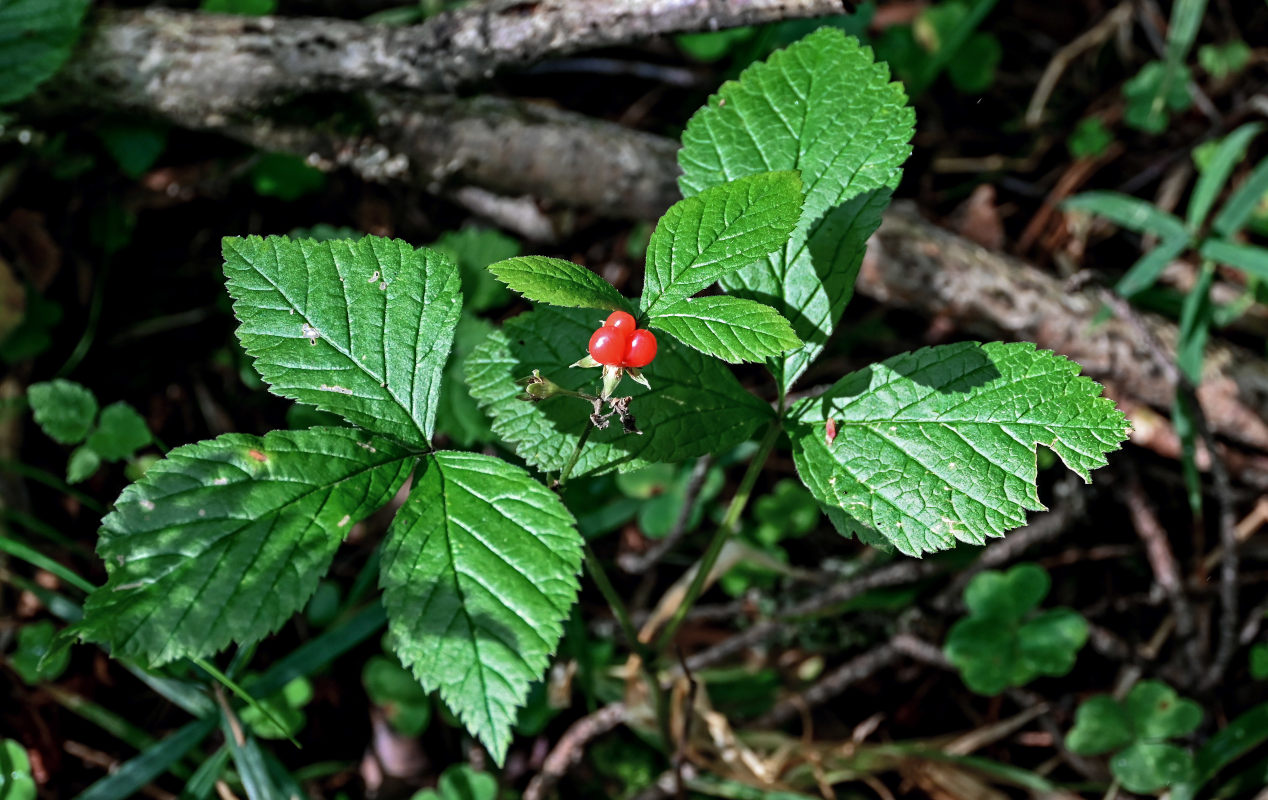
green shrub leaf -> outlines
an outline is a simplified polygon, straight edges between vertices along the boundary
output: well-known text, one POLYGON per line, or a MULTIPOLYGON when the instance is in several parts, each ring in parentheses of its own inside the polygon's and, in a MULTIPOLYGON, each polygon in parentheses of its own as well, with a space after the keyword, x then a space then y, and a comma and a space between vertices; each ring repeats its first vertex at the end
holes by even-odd
POLYGON ((63 444, 76 444, 84 440, 91 428, 98 411, 98 403, 92 392, 80 384, 64 379, 57 379, 52 381, 31 384, 28 389, 28 399, 36 422, 49 437, 63 444))
POLYGON ((30 94, 41 83, 56 73, 70 56, 80 33, 81 22, 91 0, 8 0, 0 5, 0 73, 6 77, 0 85, 0 105, 20 100, 30 94))
POLYGON ((495 277, 530 301, 568 308, 593 308, 609 310, 629 309, 629 303, 611 284, 584 266, 559 259, 540 256, 521 256, 497 262, 487 267, 495 277))
POLYGON ((647 252, 645 281, 640 307, 647 315, 656 316, 669 306, 702 290, 739 269, 782 249, 801 215, 802 197, 800 176, 794 171, 761 173, 708 188, 675 204, 661 218, 650 239, 647 252))
POLYGON ((1194 701, 1181 697, 1168 685, 1159 681, 1141 681, 1135 685, 1126 698, 1126 707, 1138 737, 1152 739, 1164 739, 1190 734, 1202 721, 1201 707, 1194 701))
POLYGON ((134 657, 156 666, 184 656, 209 656, 232 642, 251 643, 273 631, 308 601, 350 527, 388 501, 407 477, 417 453, 387 440, 347 428, 319 428, 306 431, 274 431, 262 437, 234 434, 176 449, 149 469, 142 480, 126 488, 103 522, 98 547, 109 576, 108 584, 89 595, 79 633, 86 640, 108 645, 116 657, 134 657))
MULTIPOLYGON (((467 359, 466 374, 472 395, 493 418, 493 433, 532 466, 545 471, 559 471, 571 455, 593 409, 587 401, 572 397, 555 397, 536 403, 517 400, 523 390, 514 382, 535 370, 565 389, 598 394, 599 370, 569 367, 586 353, 587 341, 600 320, 592 313, 543 307, 513 319, 493 334, 467 359)), ((574 476, 615 470, 628 471, 654 462, 675 462, 729 448, 748 439, 759 423, 773 416, 768 405, 744 390, 725 365, 663 337, 656 360, 643 371, 652 386, 649 390, 627 381, 618 388, 633 397, 629 407, 643 435, 625 434, 618 422, 591 434, 573 471, 574 476)))
POLYGON ((340 415, 356 425, 421 446, 432 438, 441 382, 461 304, 459 270, 447 256, 399 241, 367 236, 359 240, 299 241, 273 236, 266 239, 227 237, 223 244, 227 283, 239 321, 238 337, 273 393, 340 415))
POLYGON ((837 29, 823 28, 744 71, 738 81, 727 82, 688 123, 678 159, 684 171, 679 183, 685 197, 695 195, 710 187, 763 172, 795 169, 800 172, 805 199, 800 221, 785 247, 721 279, 727 291, 772 305, 786 317, 807 346, 771 362, 772 369, 785 391, 822 350, 851 296, 867 239, 878 225, 891 190, 897 186, 914 127, 914 114, 900 85, 891 82, 886 65, 874 63, 871 51, 837 29))
POLYGON ((489 455, 442 451, 424 458, 410 494, 391 527, 383 553, 381 577, 393 649, 429 691, 435 691, 482 742, 499 765, 505 757, 518 707, 526 700, 531 684, 542 676, 562 634, 562 624, 575 600, 581 563, 581 541, 572 516, 557 497, 525 471, 489 455))
POLYGON ((796 403, 790 435, 799 474, 841 533, 857 535, 868 543, 889 544, 910 555, 950 548, 957 540, 979 545, 1025 523, 1027 510, 1043 510, 1036 489, 1036 444, 1050 448, 1073 471, 1089 481, 1090 471, 1105 464, 1105 454, 1117 449, 1128 433, 1127 421, 1092 379, 1078 377, 1079 365, 1028 343, 957 343, 903 354, 846 376, 823 395, 796 403), (833 419, 838 432, 832 444, 826 443, 826 420, 833 419))
POLYGON ((800 346, 800 342, 790 323, 771 307, 754 301, 728 296, 708 296, 697 298, 686 298, 663 308, 647 322, 648 326, 668 333, 682 343, 696 350, 732 363, 761 361, 800 346))

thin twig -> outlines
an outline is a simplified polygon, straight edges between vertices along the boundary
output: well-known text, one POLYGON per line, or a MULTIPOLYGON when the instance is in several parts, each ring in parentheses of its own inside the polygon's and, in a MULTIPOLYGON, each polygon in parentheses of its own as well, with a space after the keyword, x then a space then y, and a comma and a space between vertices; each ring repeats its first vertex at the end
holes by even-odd
POLYGON ((755 729, 764 730, 781 727, 801 714, 803 710, 816 707, 839 695, 852 685, 868 678, 895 662, 901 653, 891 640, 882 644, 848 661, 824 675, 804 691, 783 699, 749 726, 755 729))
POLYGON ((1113 36, 1115 31, 1130 22, 1132 15, 1132 5, 1130 0, 1124 0, 1091 28, 1063 47, 1052 58, 1036 86, 1025 115, 1025 123, 1028 128, 1038 127, 1042 120, 1044 108, 1062 74, 1070 63, 1089 50, 1099 46, 1113 36))
POLYGON ((533 777, 523 795, 523 800, 544 800, 570 768, 579 762, 590 742, 614 729, 626 719, 627 712, 624 703, 616 702, 602 708, 580 719, 572 724, 547 755, 540 772, 533 777))

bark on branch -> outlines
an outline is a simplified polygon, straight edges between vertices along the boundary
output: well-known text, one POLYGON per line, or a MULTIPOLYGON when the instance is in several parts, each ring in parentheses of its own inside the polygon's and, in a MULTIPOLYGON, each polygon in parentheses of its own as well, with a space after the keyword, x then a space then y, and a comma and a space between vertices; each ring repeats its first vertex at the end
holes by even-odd
POLYGON ((153 111, 187 126, 213 127, 304 93, 400 89, 420 93, 449 92, 462 85, 487 78, 500 69, 573 52, 631 42, 668 33, 728 28, 780 20, 843 13, 843 0, 496 0, 438 15, 417 26, 388 27, 324 18, 239 17, 157 9, 104 13, 60 81, 62 91, 81 101, 112 108, 153 111))

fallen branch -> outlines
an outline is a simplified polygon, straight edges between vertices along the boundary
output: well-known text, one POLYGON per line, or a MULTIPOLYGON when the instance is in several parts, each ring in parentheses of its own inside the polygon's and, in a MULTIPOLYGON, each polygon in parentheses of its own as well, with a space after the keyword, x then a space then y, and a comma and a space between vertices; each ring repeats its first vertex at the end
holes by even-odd
POLYGON ((587 747, 592 740, 612 730, 625 721, 627 714, 623 703, 617 702, 604 707, 574 722, 555 745, 545 759, 542 769, 530 782, 523 796, 523 800, 543 800, 550 795, 555 786, 571 767, 580 761, 587 747))
POLYGON ((434 16, 417 26, 391 27, 327 18, 245 17, 157 9, 102 13, 78 54, 59 81, 61 91, 92 106, 156 113, 191 127, 218 127, 230 119, 276 105, 301 94, 397 89, 420 93, 448 92, 489 77, 499 70, 583 50, 623 44, 665 34, 755 25, 779 20, 844 13, 840 0, 494 0, 434 16))

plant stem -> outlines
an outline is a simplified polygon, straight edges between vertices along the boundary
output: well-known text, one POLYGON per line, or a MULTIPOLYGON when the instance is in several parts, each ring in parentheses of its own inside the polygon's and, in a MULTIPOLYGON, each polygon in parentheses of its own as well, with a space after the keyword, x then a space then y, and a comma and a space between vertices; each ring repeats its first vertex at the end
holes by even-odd
POLYGON ((555 485, 560 487, 566 482, 579 458, 583 448, 595 426, 593 421, 588 419, 585 427, 579 439, 575 448, 564 467, 555 485))
POLYGON ((709 574, 712 570, 724 546, 736 527, 750 497, 757 479, 775 445, 782 428, 777 420, 770 425, 740 484, 701 561, 683 600, 656 640, 654 647, 655 653, 663 652, 703 590, 709 574))
POLYGON ((638 633, 624 604, 610 580, 597 555, 587 541, 584 545, 585 562, 592 579, 610 607, 622 631, 633 651, 641 655, 645 646, 638 637, 638 633))

